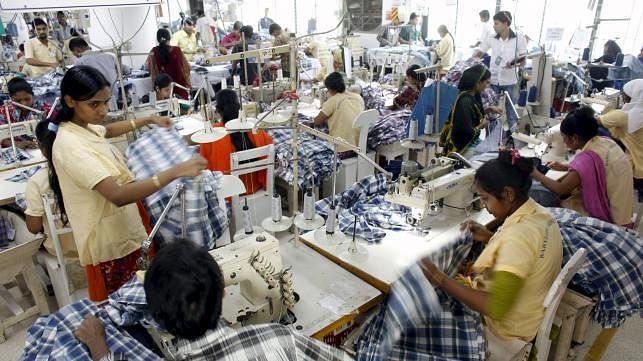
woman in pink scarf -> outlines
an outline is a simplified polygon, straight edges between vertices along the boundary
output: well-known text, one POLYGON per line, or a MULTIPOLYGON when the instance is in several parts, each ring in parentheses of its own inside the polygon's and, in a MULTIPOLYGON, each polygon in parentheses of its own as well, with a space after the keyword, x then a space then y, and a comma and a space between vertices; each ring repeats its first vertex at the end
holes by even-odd
POLYGON ((531 176, 549 190, 562 196, 571 195, 563 201, 563 206, 598 219, 620 225, 627 226, 631 225, 633 194, 632 169, 626 155, 616 143, 608 138, 598 136, 598 123, 591 108, 583 107, 569 113, 560 125, 560 129, 565 143, 571 150, 580 150, 569 164, 562 164, 558 162, 551 162, 547 164, 551 169, 569 172, 557 181, 550 178, 535 170, 531 176))

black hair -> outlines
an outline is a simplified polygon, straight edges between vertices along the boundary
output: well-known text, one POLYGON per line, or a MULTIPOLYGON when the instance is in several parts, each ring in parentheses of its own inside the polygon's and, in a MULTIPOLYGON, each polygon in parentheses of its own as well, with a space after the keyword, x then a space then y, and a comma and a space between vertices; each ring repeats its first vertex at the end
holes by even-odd
POLYGON ((490 15, 489 11, 487 10, 483 10, 479 12, 479 16, 482 18, 484 18, 489 19, 490 15))
POLYGON ((13 77, 7 84, 8 92, 10 96, 12 96, 21 91, 27 92, 33 96, 34 94, 33 89, 29 83, 23 78, 19 77, 13 77))
POLYGON ((19 45, 19 50, 24 53, 25 51, 25 47, 24 43, 23 43, 19 45))
MULTIPOLYGON (((53 144, 56 134, 57 133, 49 131, 48 127, 49 123, 46 119, 37 123, 35 129, 35 134, 36 138, 40 144, 41 147, 44 147, 44 145, 49 143, 53 144)), ((42 152, 44 157, 49 161, 50 154, 45 148, 42 152)))
POLYGON ((412 12, 409 18, 409 21, 414 19, 418 18, 418 15, 417 14, 413 12, 413 14, 412 12))
POLYGON ((225 285, 224 278, 219 266, 206 249, 199 247, 187 240, 177 240, 162 248, 155 256, 145 276, 144 285, 148 310, 155 320, 166 330, 177 337, 190 340, 202 336, 209 330, 216 328, 222 311, 222 303, 225 285))
POLYGON ((173 80, 170 75, 169 75, 165 73, 161 73, 159 74, 158 74, 154 82, 154 86, 155 90, 168 87, 172 82, 173 80))
POLYGON ((427 77, 426 73, 417 73, 415 70, 422 68, 416 64, 414 64, 407 68, 406 72, 406 76, 407 76, 414 79, 419 82, 423 86, 427 79, 427 77))
POLYGON ((194 26, 194 22, 193 21, 191 18, 186 18, 183 23, 183 26, 194 26))
POLYGON ((45 25, 43 26, 48 26, 46 22, 40 18, 35 18, 33 21, 34 28, 38 26, 45 25))
POLYGON ((342 75, 338 72, 332 72, 326 77, 324 81, 324 85, 330 90, 332 90, 338 93, 342 93, 344 92, 346 88, 344 80, 342 75))
POLYGON ((61 15, 65 16, 64 12, 62 11, 58 11, 56 15, 59 16, 57 15, 61 15))
MULTIPOLYGON (((231 120, 238 119, 241 106, 236 92, 230 89, 223 89, 216 94, 216 104, 215 109, 222 117, 224 124, 231 120)), ((233 145, 236 151, 241 151, 255 148, 254 144, 246 132, 234 132, 229 134, 233 145)))
POLYGON ((613 40, 608 40, 603 46, 607 48, 603 56, 603 61, 607 63, 612 63, 616 61, 616 58, 619 53, 623 53, 619 45, 613 40))
POLYGON ((254 31, 252 26, 248 25, 244 26, 242 26, 240 30, 242 36, 247 39, 251 39, 253 35, 254 31))
POLYGON ((243 23, 240 21, 235 21, 233 25, 233 30, 239 30, 243 27, 243 23))
POLYGON ((69 49, 73 51, 74 49, 79 48, 84 48, 89 47, 88 43, 83 39, 79 37, 75 38, 71 38, 69 41, 68 45, 69 49))
POLYGON ((473 90, 476 84, 482 81, 489 79, 492 76, 489 70, 484 64, 477 64, 465 70, 462 74, 462 76, 458 84, 458 89, 461 91, 473 90))
POLYGON ((580 138, 586 142, 598 134, 598 123, 595 117, 594 110, 588 106, 584 106, 573 110, 567 114, 567 115, 560 125, 560 130, 562 134, 569 136, 577 135, 580 138))
POLYGON ((204 11, 199 9, 199 11, 198 9, 195 13, 196 16, 200 17, 205 16, 205 15, 204 11))
POLYGON ((162 65, 166 65, 170 63, 170 51, 169 42, 171 38, 170 32, 166 29, 159 29, 156 34, 157 40, 159 44, 158 48, 160 64, 162 65))
POLYGON ((502 193, 506 187, 512 188, 518 197, 518 201, 527 199, 532 183, 531 172, 533 171, 534 163, 532 158, 515 157, 510 150, 503 149, 499 151, 498 158, 490 160, 485 163, 476 171, 474 179, 476 184, 486 192, 491 194, 498 199, 502 199, 502 193))
POLYGON ((273 35, 273 33, 277 31, 281 31, 282 29, 280 25, 276 23, 274 23, 269 26, 269 34, 272 35, 273 35))
POLYGON ((76 29, 74 28, 70 28, 70 35, 73 37, 79 37, 80 35, 76 29))
MULTIPOLYGON (((64 98, 66 95, 77 101, 83 101, 88 100, 95 96, 100 90, 111 87, 111 85, 99 71, 93 67, 82 65, 72 67, 66 72, 61 81, 60 86, 60 107, 57 111, 56 117, 45 120, 49 129, 49 122, 58 127, 61 123, 72 121, 74 110, 68 106, 64 98)), ((48 159, 49 179, 50 186, 53 192, 64 223, 67 221, 65 206, 64 205, 62 192, 56 170, 53 163, 53 145, 56 138, 57 131, 48 130, 50 134, 43 138, 42 146, 50 156, 48 159)))
POLYGON ((508 26, 510 26, 512 22, 512 16, 510 12, 508 11, 501 11, 497 13, 496 13, 493 18, 494 21, 498 21, 502 23, 504 23, 508 26))

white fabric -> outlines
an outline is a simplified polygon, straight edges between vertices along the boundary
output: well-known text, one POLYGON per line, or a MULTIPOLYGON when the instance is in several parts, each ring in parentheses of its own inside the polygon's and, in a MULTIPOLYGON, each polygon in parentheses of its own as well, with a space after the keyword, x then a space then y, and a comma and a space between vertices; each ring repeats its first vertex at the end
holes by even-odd
POLYGON ((197 20, 195 25, 197 30, 200 34, 202 42, 204 46, 211 46, 215 44, 215 37, 213 32, 211 28, 216 26, 214 21, 211 17, 207 16, 202 17, 197 20))
POLYGON ((631 134, 642 128, 643 128, 643 79, 634 79, 624 85, 623 91, 631 98, 631 101, 622 107, 622 111, 627 112, 628 114, 628 127, 627 131, 631 134))

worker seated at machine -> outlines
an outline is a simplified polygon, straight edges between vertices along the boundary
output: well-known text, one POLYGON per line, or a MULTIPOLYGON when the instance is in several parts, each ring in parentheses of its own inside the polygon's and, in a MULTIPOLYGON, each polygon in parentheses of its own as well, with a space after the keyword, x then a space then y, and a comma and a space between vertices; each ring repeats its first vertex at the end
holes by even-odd
POLYGON ((643 189, 643 79, 636 79, 625 84, 622 94, 625 105, 619 110, 612 110, 598 118, 600 124, 608 129, 612 137, 622 142, 625 148, 633 167, 634 181, 636 189, 643 189))
POLYGON ((448 120, 440 134, 440 146, 443 147, 445 154, 456 152, 467 158, 473 157, 475 148, 479 141, 480 131, 486 127, 489 123, 485 115, 485 111, 482 101, 481 95, 482 91, 488 87, 490 83, 491 73, 484 65, 478 64, 464 71, 460 80, 458 87, 460 92, 453 106, 448 120))
MULTIPOLYGON (((205 250, 194 245, 190 242, 173 242, 158 252, 145 276, 144 286, 149 312, 157 323, 176 338, 171 344, 171 359, 219 360, 254 359, 259 353, 267 360, 351 360, 344 352, 296 332, 291 328, 275 323, 246 326, 237 329, 226 326, 221 317, 223 312, 224 276, 217 261, 205 250)), ((78 339, 89 348, 93 359, 113 359, 105 338, 105 328, 101 321, 93 315, 88 315, 83 321, 75 334, 78 339)))
POLYGON ((427 79, 427 75, 424 73, 416 73, 416 69, 420 69, 419 65, 415 64, 406 69, 406 79, 407 85, 402 92, 394 98, 392 109, 398 109, 407 106, 412 109, 414 108, 421 93, 421 91, 427 79))
MULTIPOLYGON (((272 138, 263 130, 258 130, 256 134, 250 131, 242 132, 234 132, 215 142, 211 143, 201 144, 200 149, 201 155, 208 160, 208 169, 229 173, 231 169, 230 158, 230 153, 261 147, 273 143, 272 138)), ((222 122, 213 125, 223 127, 225 123, 240 118, 241 105, 235 91, 228 89, 223 89, 216 94, 216 111, 221 116, 222 122)), ((246 194, 252 194, 261 189, 265 189, 267 182, 267 172, 264 170, 258 172, 241 175, 240 178, 243 182, 246 188, 246 194)))
MULTIPOLYGON (((172 92, 172 78, 168 74, 162 73, 155 78, 153 87, 155 94, 156 101, 159 101, 169 99, 172 92)), ((141 99, 141 103, 149 103, 150 99, 149 94, 145 94, 141 99)), ((159 113, 159 115, 164 116, 168 116, 168 111, 164 111, 159 113)))
POLYGON ((480 224, 472 221, 465 222, 462 226, 472 232, 474 241, 485 243, 484 249, 473 265, 474 277, 458 280, 448 277, 427 258, 420 262, 427 279, 434 285, 481 314, 484 320, 485 335, 490 345, 499 344, 505 350, 518 349, 535 338, 544 315, 543 303, 545 295, 560 271, 562 260, 562 238, 558 224, 550 213, 527 195, 533 181, 530 175, 533 168, 533 160, 520 157, 517 151, 501 150, 497 159, 489 160, 475 172, 474 183, 477 192, 488 211, 504 224, 495 233, 480 224))
POLYGON ((608 138, 599 136, 598 131, 598 124, 593 110, 589 107, 581 107, 569 113, 559 126, 565 145, 573 151, 581 150, 569 164, 565 164, 554 161, 547 164, 549 168, 558 171, 567 171, 566 175, 556 181, 544 175, 536 169, 533 173, 533 178, 541 182, 544 187, 561 196, 572 195, 562 201, 563 206, 604 221, 624 226, 629 226, 632 220, 633 204, 633 174, 631 165, 626 155, 616 142, 608 138))
MULTIPOLYGON (((9 95, 12 101, 28 107, 43 111, 46 117, 52 107, 46 103, 39 104, 34 101, 34 92, 32 87, 25 79, 18 77, 10 79, 7 85, 9 95)), ((9 120, 13 123, 25 121, 32 119, 34 115, 31 111, 9 104, 9 114, 7 114, 5 106, 0 106, 0 125, 7 124, 9 120)), ((37 144, 34 139, 28 136, 18 136, 14 138, 16 147, 23 149, 33 149, 37 148, 37 144)), ((11 146, 11 138, 1 139, 1 147, 7 147, 11 146)))
MULTIPOLYGON (((328 92, 329 97, 323 104, 320 113, 315 117, 314 122, 315 126, 328 125, 330 135, 334 137, 341 137, 349 143, 358 147, 360 130, 353 127, 353 122, 360 113, 365 110, 364 102, 361 96, 352 92, 346 91, 346 86, 342 75, 336 71, 327 76, 324 82, 328 92)), ((337 149, 341 156, 350 156, 347 148, 340 145, 337 149)))

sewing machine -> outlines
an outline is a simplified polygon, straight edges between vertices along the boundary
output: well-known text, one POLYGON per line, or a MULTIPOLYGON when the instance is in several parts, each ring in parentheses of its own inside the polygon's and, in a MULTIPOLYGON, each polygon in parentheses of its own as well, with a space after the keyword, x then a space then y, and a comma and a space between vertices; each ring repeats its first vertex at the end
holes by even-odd
POLYGON ((412 211, 407 217, 407 222, 420 228, 430 228, 432 217, 438 215, 444 206, 465 211, 469 210, 474 200, 472 189, 475 171, 466 160, 458 158, 456 159, 447 157, 433 158, 426 170, 418 171, 416 162, 404 162, 399 179, 389 190, 385 197, 387 201, 409 207, 412 211))
POLYGON ((582 104, 586 105, 591 106, 598 115, 605 114, 610 110, 618 108, 619 102, 620 91, 616 89, 610 88, 605 88, 602 92, 593 94, 589 97, 582 97, 580 100, 582 104))
POLYGON ((560 123, 560 120, 559 120, 545 116, 528 113, 525 112, 518 120, 518 128, 520 132, 528 135, 532 134, 536 134, 540 133, 545 132, 551 127, 560 123))
MULTIPOLYGON (((36 126, 39 121, 40 120, 36 118, 18 122, 11 122, 11 132, 14 137, 23 135, 34 136, 36 126)), ((5 139, 10 138, 9 124, 0 125, 0 139, 5 139)))
MULTIPOLYGON (((279 242, 273 235, 263 232, 255 234, 209 252, 216 261, 224 276, 225 290, 221 317, 232 327, 239 327, 247 325, 279 322, 287 316, 287 309, 294 307, 296 302, 293 288, 292 275, 288 269, 284 270, 279 249, 279 242)), ((156 328, 147 328, 150 334, 163 353, 168 357, 175 353, 175 340, 174 336, 156 328)))

